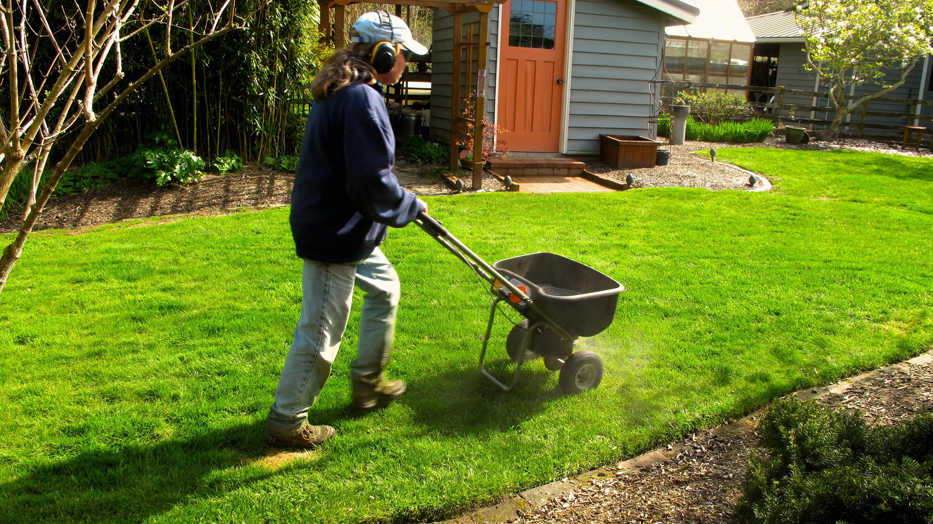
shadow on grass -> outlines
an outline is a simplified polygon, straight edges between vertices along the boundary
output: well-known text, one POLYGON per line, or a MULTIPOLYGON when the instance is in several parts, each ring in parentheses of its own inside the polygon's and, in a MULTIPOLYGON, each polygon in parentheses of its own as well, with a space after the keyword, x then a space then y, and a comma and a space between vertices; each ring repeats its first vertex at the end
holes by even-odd
MULTIPOLYGON (((423 376, 409 384, 409 392, 398 401, 409 407, 415 415, 415 422, 427 430, 453 435, 471 434, 478 435, 514 430, 515 426, 541 412, 548 404, 561 396, 555 374, 546 370, 540 360, 523 363, 514 390, 506 392, 481 375, 476 366, 442 370, 434 374, 423 376)), ((505 384, 512 384, 514 365, 505 359, 487 363, 487 371, 505 384)))
POLYGON ((920 164, 913 162, 907 157, 900 157, 893 155, 885 155, 877 154, 863 159, 859 161, 875 174, 903 180, 914 179, 924 181, 933 181, 933 173, 929 168, 929 164, 920 164))
MULTIPOLYGON (((167 510, 193 495, 206 497, 234 488, 214 473, 225 469, 246 464, 266 454, 264 420, 220 431, 205 433, 186 440, 175 440, 151 446, 128 446, 115 449, 88 451, 64 462, 34 467, 18 480, 0 485, 0 522, 122 521, 140 521, 167 510)), ((246 477, 246 482, 252 482, 276 474, 274 470, 255 468, 246 477)), ((242 476, 238 476, 237 485, 243 484, 242 476)))

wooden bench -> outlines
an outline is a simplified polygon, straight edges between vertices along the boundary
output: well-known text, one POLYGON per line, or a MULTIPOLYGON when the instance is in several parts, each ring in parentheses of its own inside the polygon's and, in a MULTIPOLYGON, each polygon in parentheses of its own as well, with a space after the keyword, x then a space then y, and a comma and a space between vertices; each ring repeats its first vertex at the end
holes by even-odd
POLYGON ((917 132, 917 147, 920 148, 923 137, 927 129, 923 126, 915 126, 905 125, 904 128, 903 144, 906 146, 909 140, 912 133, 917 132))

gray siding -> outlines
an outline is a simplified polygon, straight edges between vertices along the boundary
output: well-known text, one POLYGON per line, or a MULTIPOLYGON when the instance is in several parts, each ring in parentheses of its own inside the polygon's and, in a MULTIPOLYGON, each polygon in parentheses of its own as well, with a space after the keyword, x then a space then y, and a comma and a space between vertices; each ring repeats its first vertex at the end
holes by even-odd
MULTIPOLYGON (((433 25, 432 65, 431 128, 430 132, 432 139, 445 143, 449 141, 451 121, 451 104, 453 61, 453 16, 446 11, 435 9, 433 25)), ((492 123, 495 106, 496 66, 496 58, 498 43, 498 23, 500 8, 496 7, 489 13, 489 28, 486 66, 487 72, 486 119, 492 123)), ((474 59, 472 69, 474 77, 467 80, 465 64, 461 65, 461 97, 474 84, 477 67, 474 59)), ((461 16, 465 31, 466 24, 477 23, 479 16, 477 12, 461 16)))
MULTIPOLYGON (((780 51, 776 84, 791 89, 813 91, 816 84, 816 72, 804 70, 806 60, 803 44, 780 44, 780 51)), ((927 88, 922 78, 923 60, 919 61, 903 86, 885 95, 886 98, 896 98, 917 99, 918 90, 927 88)), ((907 123, 906 117, 888 117, 880 115, 866 115, 866 123, 894 125, 893 129, 865 128, 865 135, 897 137, 902 136, 903 130, 899 127, 907 123)), ((872 101, 868 106, 869 112, 911 112, 912 104, 901 102, 890 102, 872 101)), ((807 107, 812 106, 813 98, 802 95, 785 95, 785 104, 794 104, 807 107)), ((856 87, 855 92, 856 96, 861 96, 878 90, 878 83, 856 87)), ((890 70, 884 77, 884 83, 892 83, 900 78, 900 70, 890 70)), ((928 124, 933 113, 933 108, 924 108, 921 117, 920 125, 928 124)), ((859 114, 850 115, 852 125, 843 132, 856 134, 859 114)), ((832 114, 827 112, 815 112, 815 119, 831 118, 832 114)), ((832 104, 827 98, 820 98, 817 103, 821 107, 828 107, 832 104)), ((810 113, 797 110, 796 117, 810 118, 810 113)), ((923 97, 929 101, 933 93, 928 91, 923 97)), ((820 86, 820 91, 825 91, 825 86, 820 86)))
MULTIPOLYGON (((815 73, 804 68, 806 61, 806 56, 803 50, 803 44, 781 44, 779 48, 778 68, 776 78, 776 85, 795 90, 814 91, 816 78, 815 73)), ((784 104, 793 104, 803 106, 812 106, 812 98, 800 95, 785 95, 784 104)))
POLYGON ((660 61, 664 35, 664 19, 660 13, 630 0, 577 0, 575 7, 569 119, 567 134, 567 154, 599 154, 599 134, 640 135, 654 137, 656 133, 656 85, 652 81, 659 79, 660 61))

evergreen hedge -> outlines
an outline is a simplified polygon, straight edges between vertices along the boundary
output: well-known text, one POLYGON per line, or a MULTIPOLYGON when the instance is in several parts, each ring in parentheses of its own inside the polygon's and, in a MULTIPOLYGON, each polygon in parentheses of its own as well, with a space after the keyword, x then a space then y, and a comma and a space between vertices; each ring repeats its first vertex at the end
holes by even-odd
POLYGON ((735 517, 737 522, 812 522, 817 523, 858 522, 933 522, 933 428, 933 412, 892 427, 871 427, 854 413, 817 406, 814 402, 791 401, 776 402, 759 426, 760 439, 764 452, 752 458, 744 489, 735 517))

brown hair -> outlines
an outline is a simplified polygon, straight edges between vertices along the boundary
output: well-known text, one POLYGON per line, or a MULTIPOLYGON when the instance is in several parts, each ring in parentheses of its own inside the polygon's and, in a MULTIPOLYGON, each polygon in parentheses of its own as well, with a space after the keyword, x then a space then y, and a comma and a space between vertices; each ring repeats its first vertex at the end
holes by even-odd
POLYGON ((348 49, 337 49, 316 76, 311 85, 312 95, 315 100, 322 100, 353 82, 362 82, 368 84, 375 82, 376 71, 373 66, 368 62, 373 46, 372 44, 356 44, 348 49))

